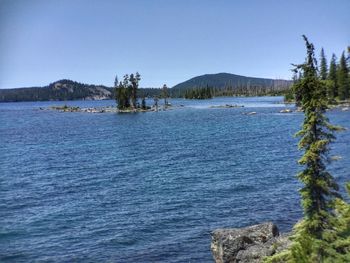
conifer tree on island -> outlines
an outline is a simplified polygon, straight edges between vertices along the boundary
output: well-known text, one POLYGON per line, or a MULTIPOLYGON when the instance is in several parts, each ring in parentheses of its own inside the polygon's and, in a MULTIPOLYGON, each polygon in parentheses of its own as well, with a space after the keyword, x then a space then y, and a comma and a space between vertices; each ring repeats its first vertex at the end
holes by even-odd
POLYGON ((338 186, 331 174, 326 169, 326 164, 329 159, 327 155, 329 149, 329 145, 335 138, 333 133, 341 128, 330 124, 325 114, 327 107, 327 95, 325 83, 319 78, 317 70, 317 62, 314 55, 314 47, 304 35, 303 37, 306 43, 307 55, 306 60, 303 64, 295 65, 294 73, 301 72, 301 78, 295 83, 293 88, 296 94, 300 95, 300 105, 305 116, 302 128, 296 135, 301 137, 298 148, 305 151, 298 163, 306 168, 296 176, 304 184, 300 191, 304 216, 300 222, 295 225, 290 248, 272 257, 266 259, 267 262, 349 262, 350 256, 350 224, 349 215, 350 205, 341 200, 338 190, 338 186), (339 228, 341 224, 344 229, 339 228))
POLYGON ((162 95, 164 99, 164 107, 167 107, 168 105, 168 99, 169 95, 168 92, 168 88, 166 84, 164 84, 162 90, 162 95))
MULTIPOLYGON (((137 107, 137 94, 139 82, 141 79, 140 73, 136 72, 136 74, 130 74, 130 77, 128 74, 124 75, 123 80, 122 82, 119 82, 119 85, 115 87, 116 92, 115 93, 117 106, 119 110, 123 110, 127 109, 131 107, 135 110, 137 107)), ((117 82, 117 77, 116 80, 117 82)))
POLYGON ((131 98, 132 102, 131 104, 134 109, 138 108, 137 107, 137 91, 139 83, 139 82, 141 79, 140 75, 137 71, 136 74, 131 74, 129 80, 131 84, 130 89, 131 87, 131 98))

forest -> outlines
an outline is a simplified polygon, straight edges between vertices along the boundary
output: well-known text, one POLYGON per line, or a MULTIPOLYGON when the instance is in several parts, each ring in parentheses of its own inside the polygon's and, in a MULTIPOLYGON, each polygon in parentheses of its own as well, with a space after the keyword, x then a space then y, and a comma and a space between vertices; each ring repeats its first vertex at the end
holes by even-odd
MULTIPOLYGON (((330 62, 328 63, 323 47, 320 52, 319 65, 315 59, 315 65, 319 79, 325 87, 325 91, 327 95, 328 102, 331 104, 336 104, 341 101, 348 100, 350 97, 350 64, 350 46, 347 49, 347 56, 345 55, 345 51, 342 52, 339 61, 334 53, 332 54, 330 62)), ((302 94, 292 89, 289 89, 285 96, 285 101, 295 101, 298 103, 301 99, 302 94)), ((294 84, 300 82, 303 78, 303 72, 297 71, 294 70, 293 80, 294 84)))

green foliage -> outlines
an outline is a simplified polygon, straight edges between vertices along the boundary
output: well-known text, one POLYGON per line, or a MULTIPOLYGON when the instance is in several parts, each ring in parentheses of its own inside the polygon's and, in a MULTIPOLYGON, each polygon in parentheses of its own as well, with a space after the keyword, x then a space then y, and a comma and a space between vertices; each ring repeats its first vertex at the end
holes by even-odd
POLYGON ((141 77, 139 73, 137 71, 136 74, 131 74, 129 78, 129 82, 128 87, 131 99, 131 104, 133 108, 136 108, 137 106, 137 94, 139 83, 139 82, 141 79, 141 77))
MULTIPOLYGON (((297 263, 301 262, 310 263, 316 262, 333 263, 333 262, 342 263, 350 262, 350 204, 340 198, 336 198, 332 206, 336 215, 332 217, 332 227, 324 230, 321 238, 314 237, 310 233, 306 231, 307 227, 307 220, 303 220, 294 226, 294 235, 292 238, 292 245, 289 249, 266 259, 266 262, 274 263, 281 262, 297 263)), ((346 185, 349 196, 350 196, 350 182, 346 185)))
MULTIPOLYGON (((335 200, 335 211, 337 216, 336 227, 336 238, 334 242, 334 246, 337 251, 342 254, 346 256, 345 257, 348 261, 346 262, 350 262, 350 204, 339 198, 335 200)), ((347 192, 350 198, 350 181, 346 186, 347 192)))
POLYGON ((294 94, 293 89, 288 89, 290 90, 287 90, 284 97, 284 101, 286 102, 290 102, 294 100, 295 98, 294 94))
POLYGON ((322 80, 326 80, 327 78, 327 70, 328 72, 327 65, 327 61, 325 55, 323 47, 321 50, 320 61, 320 77, 322 80))
POLYGON ((164 99, 164 105, 167 106, 168 104, 168 100, 167 100, 169 97, 168 88, 166 84, 164 84, 162 90, 162 96, 164 99))
POLYGON ((145 110, 147 109, 146 103, 146 99, 144 97, 142 98, 141 107, 144 111, 145 110))
POLYGON ((339 99, 341 100, 348 99, 349 97, 350 90, 349 75, 349 69, 347 68, 347 64, 344 52, 343 52, 340 58, 340 60, 337 72, 337 79, 338 87, 339 99))
POLYGON ((329 70, 328 79, 330 82, 329 88, 327 92, 328 92, 328 96, 331 98, 334 98, 338 96, 338 92, 337 77, 337 72, 336 57, 334 53, 332 56, 332 57, 329 70))
POLYGON ((305 231, 316 237, 321 237, 323 230, 328 228, 330 223, 329 212, 330 203, 332 199, 337 196, 338 187, 333 178, 326 170, 324 162, 327 159, 328 145, 334 138, 333 131, 337 128, 330 124, 324 114, 327 107, 327 99, 326 88, 323 82, 318 79, 316 67, 316 60, 314 56, 314 48, 312 44, 308 42, 307 38, 304 36, 307 49, 307 58, 305 63, 296 66, 296 70, 301 70, 303 73, 303 78, 295 85, 294 89, 301 94, 301 107, 305 115, 302 130, 296 134, 301 137, 299 144, 299 149, 305 150, 304 154, 298 163, 305 166, 305 170, 300 173, 298 177, 304 185, 300 192, 302 197, 302 204, 304 209, 305 219, 304 225, 305 231))
POLYGON ((115 76, 114 87, 117 87, 119 83, 118 80, 118 76, 117 75, 115 76))
POLYGON ((120 82, 118 86, 115 89, 115 97, 118 109, 126 109, 131 107, 135 109, 137 108, 137 94, 139 82, 141 78, 139 73, 134 74, 130 74, 130 77, 128 74, 124 75, 123 80, 123 82, 120 82))
POLYGON ((196 88, 189 90, 186 91, 185 96, 186 99, 211 99, 212 97, 212 89, 209 87, 205 87, 207 88, 196 88))

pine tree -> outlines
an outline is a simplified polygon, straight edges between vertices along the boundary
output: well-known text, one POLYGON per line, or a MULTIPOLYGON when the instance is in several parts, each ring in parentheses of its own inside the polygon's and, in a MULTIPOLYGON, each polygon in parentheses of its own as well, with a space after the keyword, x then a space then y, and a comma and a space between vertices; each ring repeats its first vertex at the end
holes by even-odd
POLYGON ((329 97, 334 98, 338 97, 338 93, 337 76, 337 69, 336 58, 335 54, 333 54, 331 59, 329 71, 328 78, 331 82, 330 87, 329 85, 328 95, 329 97))
POLYGON ((129 90, 130 88, 131 100, 131 105, 134 109, 136 108, 137 96, 137 88, 138 84, 136 78, 135 79, 134 74, 130 74, 129 80, 131 84, 129 90))
POLYGON ((141 106, 143 110, 146 110, 147 108, 146 104, 146 100, 144 96, 142 99, 141 106))
POLYGON ((329 150, 329 144, 335 139, 333 132, 339 128, 330 124, 325 115, 327 107, 327 97, 326 88, 323 82, 318 78, 317 69, 317 62, 314 56, 314 47, 304 35, 307 51, 307 55, 305 63, 299 65, 295 65, 295 72, 301 71, 303 73, 301 79, 294 84, 294 90, 301 95, 301 108, 305 115, 302 129, 296 135, 301 137, 298 146, 300 150, 304 150, 304 153, 298 163, 306 168, 298 174, 298 179, 304 184, 300 191, 304 216, 302 220, 294 227, 293 240, 291 247, 286 251, 268 259, 266 262, 342 262, 342 256, 333 244, 337 239, 336 229, 337 219, 334 212, 334 203, 340 196, 338 192, 338 186, 332 176, 326 169, 325 163, 329 160, 327 154, 329 150))
POLYGON ((327 158, 328 145, 334 138, 333 131, 337 128, 329 124, 328 120, 324 115, 327 105, 327 96, 325 86, 317 77, 316 59, 314 57, 314 47, 305 36, 303 36, 306 43, 307 51, 307 58, 305 63, 300 65, 296 65, 296 70, 303 70, 303 78, 296 85, 295 90, 299 91, 302 95, 301 102, 301 106, 305 116, 302 130, 296 134, 301 137, 298 148, 306 150, 303 156, 298 162, 307 168, 297 176, 305 184, 301 192, 305 217, 305 228, 313 237, 321 238, 323 230, 328 227, 328 210, 330 201, 336 194, 338 187, 333 178, 326 170, 324 162, 327 158))
POLYGON ((118 77, 116 74, 114 84, 115 89, 117 87, 119 83, 118 81, 118 77))
POLYGON ((323 47, 321 50, 320 61, 320 77, 322 80, 326 80, 327 78, 327 72, 328 70, 327 65, 327 61, 325 55, 323 47))
POLYGON ((123 78, 123 82, 120 82, 118 86, 115 89, 116 101, 118 109, 126 109, 130 107, 130 99, 131 93, 130 91, 131 85, 129 81, 129 76, 127 73, 123 78))
MULTIPOLYGON (((350 204, 341 199, 337 199, 335 203, 335 209, 338 216, 336 224, 336 239, 334 243, 334 247, 337 252, 341 255, 338 256, 345 262, 350 262, 350 204)), ((347 183, 346 186, 347 192, 350 198, 350 183, 347 183)))
POLYGON ((350 90, 349 85, 349 75, 348 77, 349 71, 347 67, 347 64, 345 56, 345 53, 343 52, 340 58, 339 64, 337 72, 338 89, 339 97, 340 100, 348 99, 349 97, 350 90))
POLYGON ((168 88, 166 84, 164 84, 162 90, 162 96, 164 99, 164 106, 166 107, 168 106, 168 102, 167 100, 169 96, 168 92, 168 88))
POLYGON ((122 82, 120 82, 118 86, 116 88, 116 101, 118 109, 122 110, 123 109, 127 108, 127 97, 126 90, 122 82))

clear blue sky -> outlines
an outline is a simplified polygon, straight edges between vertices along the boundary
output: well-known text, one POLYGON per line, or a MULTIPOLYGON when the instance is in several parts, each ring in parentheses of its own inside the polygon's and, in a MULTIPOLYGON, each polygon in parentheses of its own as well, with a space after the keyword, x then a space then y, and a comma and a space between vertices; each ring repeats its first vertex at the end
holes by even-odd
POLYGON ((305 0, 280 1, 218 0, 143 0, 108 1, 103 0, 0 0, 0 88, 46 85, 59 79, 66 78, 85 83, 113 85, 115 73, 121 78, 123 74, 138 71, 142 74, 141 87, 158 87, 165 83, 171 86, 195 76, 208 73, 226 72, 249 76, 287 79, 291 77, 290 64, 304 61, 305 50, 301 35, 305 33, 318 49, 323 46, 329 59, 333 51, 338 56, 350 43, 350 0, 311 1, 305 0))

